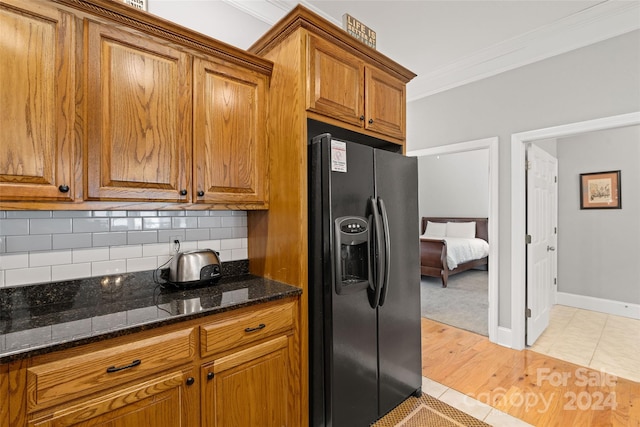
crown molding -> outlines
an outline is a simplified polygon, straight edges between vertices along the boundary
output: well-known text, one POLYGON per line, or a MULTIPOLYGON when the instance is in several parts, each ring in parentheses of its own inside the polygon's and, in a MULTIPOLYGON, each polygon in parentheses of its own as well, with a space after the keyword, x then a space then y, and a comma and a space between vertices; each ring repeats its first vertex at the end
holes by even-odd
POLYGON ((640 28, 640 1, 619 1, 614 0, 604 2, 529 32, 493 45, 427 74, 419 75, 407 85, 407 98, 409 102, 502 73, 523 66, 636 30, 640 28))
MULTIPOLYGON (((606 0, 594 6, 526 33, 490 46, 426 74, 420 74, 407 85, 407 98, 409 102, 502 73, 523 66, 636 30, 640 28, 640 1, 632 0, 606 0)), ((285 0, 255 0, 250 2, 241 0, 222 0, 227 3, 272 26, 299 3, 341 28, 342 24, 305 1, 285 0)))

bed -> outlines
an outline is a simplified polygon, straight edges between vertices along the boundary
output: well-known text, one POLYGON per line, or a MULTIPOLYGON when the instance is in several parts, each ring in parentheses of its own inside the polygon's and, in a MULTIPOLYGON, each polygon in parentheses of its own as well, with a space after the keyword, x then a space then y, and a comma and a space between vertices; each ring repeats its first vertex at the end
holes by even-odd
POLYGON ((421 275, 441 278, 443 287, 447 287, 448 277, 455 274, 474 268, 488 268, 488 218, 434 217, 423 217, 421 225, 420 250, 421 275))

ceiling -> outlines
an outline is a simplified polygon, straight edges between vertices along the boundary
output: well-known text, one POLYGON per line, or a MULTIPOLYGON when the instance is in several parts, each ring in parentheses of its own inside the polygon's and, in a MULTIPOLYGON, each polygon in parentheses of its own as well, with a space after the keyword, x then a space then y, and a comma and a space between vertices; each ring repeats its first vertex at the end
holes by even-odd
MULTIPOLYGON (((407 85, 407 101, 412 101, 521 66, 632 31, 640 28, 640 0, 508 0, 496 1, 474 0, 358 0, 344 1, 322 0, 303 0, 302 4, 338 25, 342 27, 342 14, 348 13, 376 32, 377 44, 376 49, 419 75, 407 85)), ((229 4, 271 26, 299 2, 288 0, 223 0, 229 4)))

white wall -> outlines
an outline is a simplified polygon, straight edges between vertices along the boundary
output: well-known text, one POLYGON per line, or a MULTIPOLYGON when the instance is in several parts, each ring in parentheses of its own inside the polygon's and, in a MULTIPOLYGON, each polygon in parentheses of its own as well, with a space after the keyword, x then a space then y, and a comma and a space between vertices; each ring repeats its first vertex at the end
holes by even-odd
POLYGON ((213 1, 193 0, 148 0, 148 12, 236 47, 246 49, 261 37, 272 26, 244 12, 222 0, 213 1))
POLYGON ((499 325, 507 328, 511 327, 511 272, 510 263, 511 241, 510 207, 511 203, 510 170, 511 135, 520 132, 622 114, 640 110, 640 31, 635 31, 605 41, 441 93, 409 103, 407 110, 407 147, 409 151, 495 136, 500 138, 499 159, 499 175, 501 179, 499 189, 500 242, 499 271, 499 325))
POLYGON ((488 217, 489 187, 489 165, 488 150, 477 150, 465 152, 433 156, 423 156, 418 158, 419 192, 419 209, 420 217, 429 216, 488 217))
POLYGON ((558 291, 573 294, 637 304, 640 302, 640 241, 640 125, 588 133, 558 140, 559 181, 558 186, 559 203, 558 246, 558 291), (621 170, 621 193, 622 209, 581 210, 579 200, 580 185, 579 178, 581 173, 599 172, 611 170, 621 170))

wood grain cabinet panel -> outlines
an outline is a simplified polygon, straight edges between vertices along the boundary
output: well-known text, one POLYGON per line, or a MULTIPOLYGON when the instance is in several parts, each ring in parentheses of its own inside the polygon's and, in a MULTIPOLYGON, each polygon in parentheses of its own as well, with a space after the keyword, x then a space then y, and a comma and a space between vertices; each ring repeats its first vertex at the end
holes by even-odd
POLYGON ((189 427, 198 425, 199 416, 198 405, 198 386, 194 376, 195 368, 189 368, 182 371, 174 372, 154 378, 97 398, 68 407, 64 407, 38 417, 28 423, 28 427, 60 427, 64 426, 85 427, 93 426, 116 427, 145 426, 164 427, 189 427))
POLYGON ((71 200, 74 191, 73 158, 75 107, 75 82, 74 29, 73 16, 43 2, 10 1, 0 1, 0 27, 2 31, 0 49, 0 101, 2 112, 0 120, 0 200, 71 200))
POLYGON ((236 426, 262 426, 266 427, 297 426, 295 419, 289 409, 296 398, 290 384, 289 366, 290 362, 289 354, 291 339, 286 336, 282 336, 218 359, 202 367, 201 380, 203 384, 202 401, 201 405, 203 426, 217 427, 236 426))
POLYGON ((198 202, 232 204, 243 203, 261 205, 267 205, 267 146, 265 129, 266 125, 266 91, 268 83, 266 76, 231 65, 195 57, 194 64, 195 83, 194 88, 194 150, 195 190, 198 202))
POLYGON ((191 136, 190 129, 191 103, 191 71, 189 55, 151 37, 135 35, 119 29, 89 21, 88 26, 88 42, 86 64, 88 71, 88 96, 87 191, 86 200, 122 200, 131 199, 157 201, 184 202, 190 201, 191 173, 191 136))
POLYGON ((405 134, 406 86, 404 82, 379 69, 372 66, 333 43, 310 35, 308 39, 307 109, 350 125, 396 139, 404 140, 405 134))

